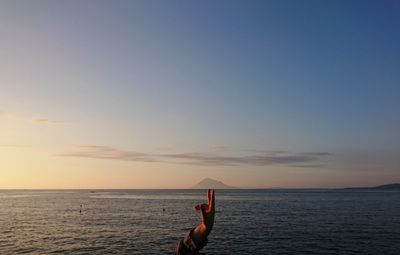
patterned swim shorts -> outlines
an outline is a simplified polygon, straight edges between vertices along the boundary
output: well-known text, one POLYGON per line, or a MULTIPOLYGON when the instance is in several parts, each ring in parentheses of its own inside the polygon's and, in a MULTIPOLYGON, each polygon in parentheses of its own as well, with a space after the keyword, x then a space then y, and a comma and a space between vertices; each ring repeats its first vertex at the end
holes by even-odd
POLYGON ((200 255, 199 251, 207 244, 208 240, 209 239, 206 239, 200 243, 198 244, 195 243, 192 238, 192 234, 195 228, 192 228, 189 233, 186 233, 184 237, 177 245, 174 251, 174 255, 200 255))

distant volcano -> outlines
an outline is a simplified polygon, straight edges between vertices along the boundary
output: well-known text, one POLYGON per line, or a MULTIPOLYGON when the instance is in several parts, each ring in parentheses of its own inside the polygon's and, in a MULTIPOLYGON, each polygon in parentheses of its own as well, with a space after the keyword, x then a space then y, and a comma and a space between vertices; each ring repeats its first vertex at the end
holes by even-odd
POLYGON ((205 178, 197 184, 191 187, 193 189, 239 189, 236 187, 230 186, 225 184, 220 181, 209 178, 205 178))

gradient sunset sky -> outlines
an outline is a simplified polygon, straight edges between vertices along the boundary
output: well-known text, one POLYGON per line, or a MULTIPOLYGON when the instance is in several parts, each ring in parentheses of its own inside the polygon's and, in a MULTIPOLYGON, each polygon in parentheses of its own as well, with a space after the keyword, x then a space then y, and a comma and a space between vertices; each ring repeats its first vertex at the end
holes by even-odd
POLYGON ((0 188, 187 188, 206 177, 218 179, 230 185, 246 188, 291 187, 339 187, 376 185, 400 181, 400 1, 165 1, 6 1, 0 3, 0 188))

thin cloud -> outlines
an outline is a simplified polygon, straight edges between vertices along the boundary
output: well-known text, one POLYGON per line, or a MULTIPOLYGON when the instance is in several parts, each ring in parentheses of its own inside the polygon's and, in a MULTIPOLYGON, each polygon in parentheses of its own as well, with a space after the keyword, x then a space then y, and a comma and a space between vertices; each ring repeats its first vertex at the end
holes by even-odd
POLYGON ((230 149, 226 146, 214 146, 213 148, 217 150, 227 150, 230 149))
POLYGON ((305 152, 303 153, 302 154, 302 155, 317 156, 333 156, 333 154, 328 152, 305 152))
POLYGON ((320 161, 320 156, 311 155, 295 154, 273 154, 275 153, 267 154, 263 154, 240 156, 225 156, 193 153, 174 154, 165 155, 163 156, 179 160, 187 160, 187 163, 193 164, 206 165, 225 166, 250 165, 255 166, 278 165, 286 165, 302 163, 306 163, 320 161))
POLYGON ((320 163, 321 164, 297 164, 299 165, 295 164, 290 166, 290 167, 303 168, 310 168, 308 169, 315 168, 319 168, 324 167, 324 165, 320 163))
POLYGON ((36 124, 59 124, 64 122, 59 120, 47 119, 40 118, 38 119, 32 119, 32 123, 33 122, 36 124))
POLYGON ((184 164, 202 166, 258 166, 281 165, 300 167, 316 167, 320 166, 325 157, 334 155, 327 152, 290 153, 285 151, 265 151, 256 154, 240 156, 234 155, 221 155, 214 153, 204 154, 206 153, 184 153, 162 154, 155 154, 121 150, 112 147, 95 145, 88 145, 86 146, 80 146, 79 149, 73 152, 60 154, 57 156, 72 157, 79 157, 83 158, 102 159, 117 160, 141 162, 161 162, 179 164, 184 164))
POLYGON ((59 124, 64 123, 63 121, 54 119, 46 118, 38 118, 32 117, 25 115, 17 113, 12 113, 8 112, 0 111, 0 117, 10 120, 17 121, 25 122, 31 124, 40 125, 44 125, 59 124))
POLYGON ((106 146, 90 145, 85 146, 79 146, 82 150, 70 153, 59 154, 59 156, 72 157, 94 158, 95 159, 108 159, 128 161, 147 162, 155 162, 158 160, 152 159, 151 155, 143 153, 131 151, 125 151, 106 146))

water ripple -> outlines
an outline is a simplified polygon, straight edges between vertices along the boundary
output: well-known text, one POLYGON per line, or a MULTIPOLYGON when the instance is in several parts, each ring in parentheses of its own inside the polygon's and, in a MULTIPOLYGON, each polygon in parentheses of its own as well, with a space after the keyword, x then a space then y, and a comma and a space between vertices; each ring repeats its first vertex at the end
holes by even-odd
MULTIPOLYGON (((0 254, 143 254, 170 254, 175 244, 184 233, 200 220, 192 205, 205 201, 203 191, 185 190, 158 190, 132 191, 100 191, 92 192, 84 191, 64 192, 0 191, 0 254), (82 204, 82 213, 78 212, 82 204)), ((217 210, 215 226, 208 245, 205 249, 206 254, 222 255, 227 254, 395 254, 400 254, 400 192, 364 192, 306 191, 242 190, 238 191, 217 191, 217 210)))

